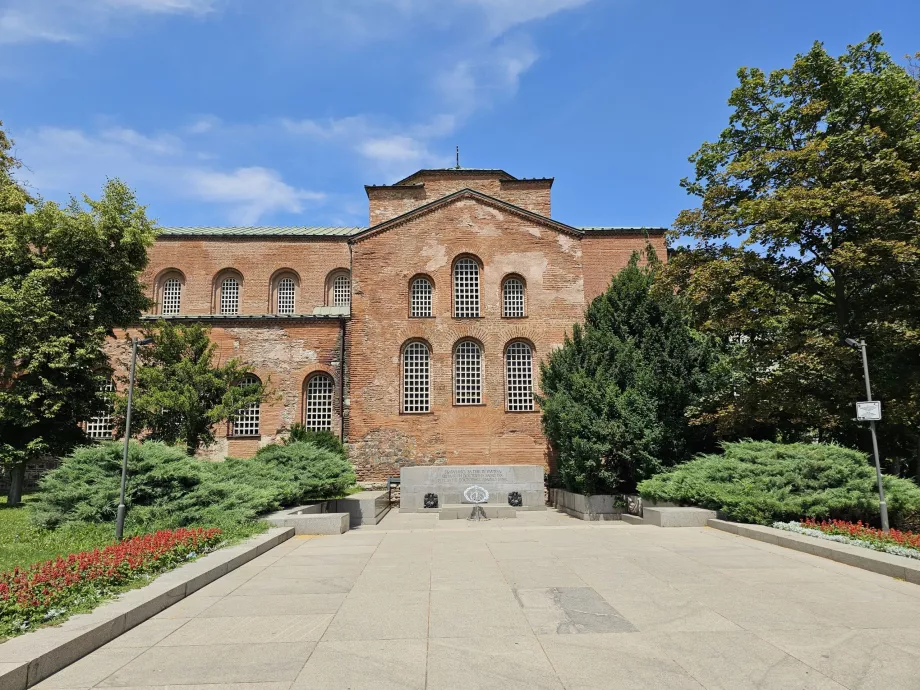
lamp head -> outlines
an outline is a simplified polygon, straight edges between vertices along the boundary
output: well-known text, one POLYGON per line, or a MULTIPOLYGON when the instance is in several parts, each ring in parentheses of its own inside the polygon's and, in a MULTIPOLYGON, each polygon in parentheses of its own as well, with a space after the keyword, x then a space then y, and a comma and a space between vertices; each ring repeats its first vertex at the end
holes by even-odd
POLYGON ((857 350, 860 346, 860 343, 855 340, 851 338, 846 338, 844 342, 848 345, 853 348, 857 348, 857 350))
POLYGON ((144 338, 146 339, 138 340, 136 341, 138 346, 142 346, 151 344, 155 340, 152 338, 144 338))

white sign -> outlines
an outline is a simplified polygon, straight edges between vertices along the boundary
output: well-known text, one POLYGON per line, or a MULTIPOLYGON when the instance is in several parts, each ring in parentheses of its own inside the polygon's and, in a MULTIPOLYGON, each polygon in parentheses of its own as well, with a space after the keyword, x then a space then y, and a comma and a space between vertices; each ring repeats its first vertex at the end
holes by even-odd
POLYGON ((881 414, 881 402, 879 401, 856 402, 857 420, 862 421, 880 421, 882 417, 881 414))

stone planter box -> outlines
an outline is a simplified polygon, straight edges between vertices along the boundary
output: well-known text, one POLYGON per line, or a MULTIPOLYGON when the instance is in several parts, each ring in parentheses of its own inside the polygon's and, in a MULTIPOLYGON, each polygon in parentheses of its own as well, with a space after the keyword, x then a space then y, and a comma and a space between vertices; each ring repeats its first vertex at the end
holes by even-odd
POLYGON ((561 489, 550 489, 549 492, 551 504, 558 509, 580 519, 593 521, 620 520, 626 505, 623 495, 596 495, 586 496, 561 489))

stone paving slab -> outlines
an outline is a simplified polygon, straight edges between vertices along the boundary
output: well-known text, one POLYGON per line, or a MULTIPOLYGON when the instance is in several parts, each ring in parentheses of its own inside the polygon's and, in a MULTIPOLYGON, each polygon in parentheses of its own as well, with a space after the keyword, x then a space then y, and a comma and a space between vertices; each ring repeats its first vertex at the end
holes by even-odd
POLYGON ((220 579, 44 682, 53 690, 117 687, 174 690, 279 690, 387 688, 536 688, 597 689, 722 688, 808 689, 873 688, 916 690, 920 683, 920 586, 815 556, 704 527, 662 530, 622 523, 587 523, 550 511, 520 514, 515 520, 472 523, 457 521, 447 530, 432 516, 390 512, 381 523, 336 536, 295 537, 222 584, 220 579))

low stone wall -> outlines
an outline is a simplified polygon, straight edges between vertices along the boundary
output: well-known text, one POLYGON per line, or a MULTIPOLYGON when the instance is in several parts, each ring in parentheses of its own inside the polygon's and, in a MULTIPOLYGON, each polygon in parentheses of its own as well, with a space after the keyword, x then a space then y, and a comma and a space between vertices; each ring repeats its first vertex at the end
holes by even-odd
POLYGON ((626 497, 621 495, 593 495, 587 496, 557 488, 549 490, 550 504, 568 514, 583 520, 599 521, 604 520, 619 520, 626 509, 626 497))
MULTIPOLYGON (((26 468, 24 486, 24 491, 28 492, 36 490, 41 479, 47 472, 58 467, 60 463, 59 459, 53 457, 49 457, 29 464, 26 468)), ((10 487, 10 473, 5 469, 0 468, 0 493, 6 494, 10 487)))

